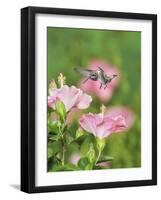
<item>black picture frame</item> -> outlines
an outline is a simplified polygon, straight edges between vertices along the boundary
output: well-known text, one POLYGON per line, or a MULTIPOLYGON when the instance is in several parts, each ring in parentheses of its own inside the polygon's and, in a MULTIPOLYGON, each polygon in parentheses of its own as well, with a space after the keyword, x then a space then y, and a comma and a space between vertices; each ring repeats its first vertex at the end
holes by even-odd
POLYGON ((129 13, 104 11, 88 10, 65 9, 57 8, 33 7, 27 7, 21 9, 21 190, 28 193, 47 192, 91 189, 125 187, 138 186, 157 185, 157 15, 152 14, 129 13), (117 18, 126 19, 148 20, 152 20, 152 180, 125 181, 119 182, 95 183, 83 184, 71 185, 49 186, 36 187, 35 184, 35 117, 35 90, 36 92, 35 83, 35 18, 35 14, 55 14, 64 15, 81 16, 117 18))

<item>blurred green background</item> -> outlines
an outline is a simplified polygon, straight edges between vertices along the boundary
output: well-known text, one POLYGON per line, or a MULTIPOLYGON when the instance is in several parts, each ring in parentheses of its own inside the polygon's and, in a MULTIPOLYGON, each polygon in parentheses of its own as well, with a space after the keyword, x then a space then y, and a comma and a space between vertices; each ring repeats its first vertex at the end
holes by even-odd
MULTIPOLYGON (((114 106, 123 106, 130 107, 133 111, 135 115, 135 121, 133 127, 127 132, 120 134, 114 134, 108 138, 108 144, 103 153, 115 158, 112 162, 111 168, 118 168, 141 167, 141 130, 140 123, 141 117, 140 110, 141 96, 140 92, 141 88, 141 32, 118 31, 96 30, 64 28, 48 28, 48 82, 52 79, 56 79, 60 72, 66 76, 68 85, 77 85, 80 80, 80 76, 77 76, 73 69, 76 66, 88 66, 89 61, 95 58, 105 60, 115 66, 117 66, 121 74, 121 79, 119 85, 115 91, 111 100, 104 103, 107 107, 114 106)), ((90 108, 85 111, 99 112, 101 102, 95 99, 94 100, 90 108)), ((76 126, 72 126, 74 132, 76 130, 76 126)))

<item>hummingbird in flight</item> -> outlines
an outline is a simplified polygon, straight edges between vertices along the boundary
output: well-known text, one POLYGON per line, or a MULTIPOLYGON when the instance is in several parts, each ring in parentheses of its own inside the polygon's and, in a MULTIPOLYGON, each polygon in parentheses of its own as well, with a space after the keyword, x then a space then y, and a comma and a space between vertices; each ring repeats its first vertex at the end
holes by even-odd
POLYGON ((104 89, 106 89, 108 84, 109 83, 116 77, 118 76, 115 74, 114 74, 110 76, 106 75, 106 74, 102 68, 101 67, 97 67, 99 68, 95 70, 85 69, 84 69, 77 67, 75 68, 74 69, 74 70, 84 77, 87 78, 83 81, 83 85, 85 83, 89 80, 95 81, 99 81, 100 83, 100 90, 104 85, 104 89))

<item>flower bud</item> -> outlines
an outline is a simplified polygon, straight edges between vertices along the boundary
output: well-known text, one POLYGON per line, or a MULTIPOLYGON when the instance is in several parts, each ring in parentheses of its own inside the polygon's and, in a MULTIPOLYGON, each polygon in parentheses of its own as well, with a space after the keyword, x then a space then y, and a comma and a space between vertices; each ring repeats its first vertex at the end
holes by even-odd
POLYGON ((105 146, 105 141, 106 143, 105 139, 96 138, 97 143, 97 147, 99 151, 102 151, 103 150, 105 146))
POLYGON ((55 107, 56 113, 61 121, 64 122, 66 118, 66 111, 64 103, 60 101, 57 101, 55 105, 55 107))
POLYGON ((58 83, 61 89, 65 84, 65 82, 66 78, 61 72, 58 77, 58 83))

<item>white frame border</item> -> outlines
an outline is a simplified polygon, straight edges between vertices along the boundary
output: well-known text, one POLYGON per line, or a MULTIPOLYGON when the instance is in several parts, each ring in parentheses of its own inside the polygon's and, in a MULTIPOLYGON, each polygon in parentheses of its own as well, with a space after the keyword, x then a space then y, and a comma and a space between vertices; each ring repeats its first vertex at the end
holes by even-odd
POLYGON ((123 19, 111 18, 86 17, 43 14, 36 14, 35 42, 36 68, 35 66, 36 74, 35 81, 36 91, 35 101, 36 109, 36 119, 35 123, 36 127, 35 137, 36 135, 35 152, 35 186, 47 186, 90 183, 111 182, 124 181, 145 180, 152 179, 152 91, 152 26, 152 20, 146 20, 123 19), (135 31, 141 31, 141 119, 142 123, 141 132, 141 168, 117 169, 99 170, 85 171, 63 172, 47 173, 47 150, 46 146, 47 142, 47 114, 46 103, 47 85, 47 27, 62 27, 94 29, 120 30, 135 31))

